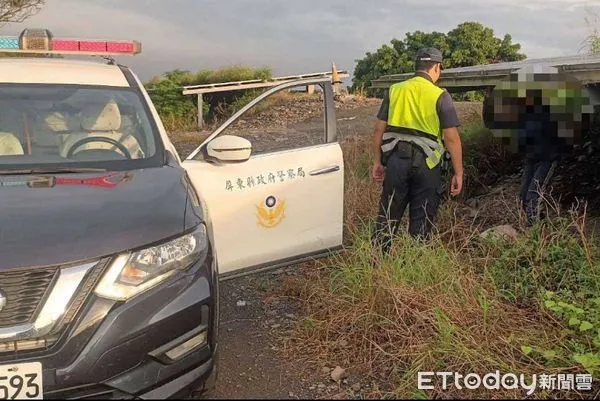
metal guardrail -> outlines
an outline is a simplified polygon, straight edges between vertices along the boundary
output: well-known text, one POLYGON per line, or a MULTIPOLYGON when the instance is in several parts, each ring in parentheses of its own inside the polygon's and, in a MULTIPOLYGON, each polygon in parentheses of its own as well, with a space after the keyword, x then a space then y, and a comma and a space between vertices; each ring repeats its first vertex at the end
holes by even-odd
MULTIPOLYGON (((479 89, 495 85, 512 73, 522 68, 536 63, 536 60, 526 60, 528 62, 518 63, 518 62, 483 65, 477 66, 443 70, 437 85, 453 91, 479 89), (506 68, 501 66, 505 64, 506 68)), ((598 62, 592 62, 584 63, 580 62, 576 64, 560 63, 559 59, 554 63, 546 61, 540 61, 540 64, 555 67, 561 72, 567 73, 580 81, 584 84, 591 84, 600 83, 600 57, 598 62)), ((392 84, 406 80, 413 76, 413 72, 404 74, 391 74, 372 81, 371 88, 389 88, 392 84)))
MULTIPOLYGON (((297 80, 316 78, 332 76, 332 71, 326 72, 314 73, 291 76, 287 76, 261 80, 260 79, 232 82, 209 84, 187 86, 183 87, 183 95, 201 94, 215 92, 221 92, 233 90, 240 90, 258 88, 263 87, 276 86, 282 83, 297 80)), ((340 78, 345 78, 349 76, 348 71, 343 70, 338 72, 340 78)))
MULTIPOLYGON (((259 79, 209 84, 186 86, 183 87, 182 95, 197 95, 198 129, 202 130, 204 125, 203 114, 203 94, 232 91, 260 88, 274 87, 288 83, 298 81, 301 87, 302 81, 311 80, 322 78, 327 78, 331 79, 335 89, 341 83, 341 79, 349 76, 348 71, 344 70, 338 71, 334 63, 331 71, 279 77, 263 80, 259 79)), ((312 93, 310 89, 314 89, 314 85, 307 85, 307 92, 312 93)))

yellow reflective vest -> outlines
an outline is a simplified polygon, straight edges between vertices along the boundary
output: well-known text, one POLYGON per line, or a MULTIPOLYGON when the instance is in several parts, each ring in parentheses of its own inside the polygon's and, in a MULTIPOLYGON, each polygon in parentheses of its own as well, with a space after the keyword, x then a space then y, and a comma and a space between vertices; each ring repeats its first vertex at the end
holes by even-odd
POLYGON ((421 147, 426 155, 426 162, 429 168, 433 168, 438 165, 441 160, 444 150, 442 139, 442 132, 437 111, 437 103, 444 90, 440 88, 430 81, 420 76, 416 76, 408 80, 392 85, 389 90, 389 108, 387 125, 390 129, 383 136, 382 150, 384 157, 389 155, 394 149, 398 141, 404 141, 411 142, 421 147), (418 131, 418 135, 414 135, 413 131, 418 131))

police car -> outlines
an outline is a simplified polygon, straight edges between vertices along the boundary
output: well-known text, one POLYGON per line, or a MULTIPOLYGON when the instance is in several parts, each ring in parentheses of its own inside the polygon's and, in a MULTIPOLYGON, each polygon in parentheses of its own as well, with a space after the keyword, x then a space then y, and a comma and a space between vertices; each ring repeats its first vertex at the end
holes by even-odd
POLYGON ((0 37, 0 52, 37 53, 45 57, 0 57, 0 399, 113 398, 165 398, 179 396, 190 389, 206 388, 214 383, 218 350, 218 280, 324 256, 342 246, 344 167, 341 148, 336 139, 336 124, 331 77, 286 82, 265 92, 208 137, 184 161, 178 155, 142 83, 128 67, 114 63, 113 57, 141 53, 139 42, 56 38, 47 30, 26 30, 16 37, 0 37), (322 145, 254 155, 249 140, 222 132, 255 104, 280 91, 306 85, 318 85, 323 89, 325 119, 322 145), (101 56, 107 60, 73 60, 72 55, 101 56))

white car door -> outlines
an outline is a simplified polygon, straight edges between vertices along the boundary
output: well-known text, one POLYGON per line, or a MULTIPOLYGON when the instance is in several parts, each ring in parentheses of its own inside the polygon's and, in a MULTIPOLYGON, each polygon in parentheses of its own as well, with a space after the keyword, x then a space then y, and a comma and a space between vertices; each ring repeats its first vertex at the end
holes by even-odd
POLYGON ((326 255, 342 246, 343 234, 344 162, 341 147, 337 141, 335 109, 330 77, 290 82, 280 85, 265 92, 233 116, 203 142, 183 163, 192 183, 204 205, 216 253, 220 277, 238 276, 247 272, 288 265, 326 255), (323 120, 322 143, 296 147, 264 154, 251 155, 249 149, 251 142, 236 136, 222 135, 223 131, 258 103, 283 90, 306 85, 321 86, 323 93, 323 120))

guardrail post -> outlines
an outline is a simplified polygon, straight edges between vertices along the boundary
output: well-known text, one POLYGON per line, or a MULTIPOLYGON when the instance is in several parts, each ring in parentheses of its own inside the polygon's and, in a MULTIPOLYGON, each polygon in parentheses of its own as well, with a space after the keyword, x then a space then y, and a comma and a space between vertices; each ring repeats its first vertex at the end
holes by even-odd
POLYGON ((201 130, 204 128, 203 111, 203 95, 202 93, 198 93, 197 97, 198 103, 198 129, 201 130))
POLYGON ((335 63, 333 63, 332 66, 332 82, 333 90, 336 95, 340 93, 340 85, 342 82, 336 67, 335 63))

